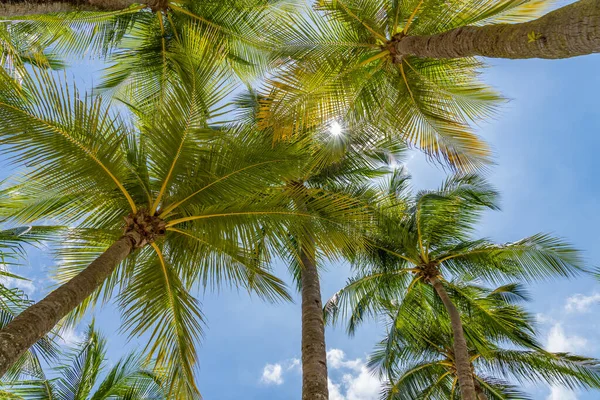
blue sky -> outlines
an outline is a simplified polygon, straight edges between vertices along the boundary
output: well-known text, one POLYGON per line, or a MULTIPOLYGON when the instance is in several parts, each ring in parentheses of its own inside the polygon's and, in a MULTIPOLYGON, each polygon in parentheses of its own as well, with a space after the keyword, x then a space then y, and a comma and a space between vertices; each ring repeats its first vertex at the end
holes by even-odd
MULTIPOLYGON (((498 164, 492 168, 489 178, 502 193, 502 211, 487 214, 480 228, 480 234, 501 242, 514 240, 539 232, 548 232, 565 238, 584 251, 588 267, 600 266, 600 186, 599 182, 600 112, 598 97, 600 90, 600 55, 557 61, 529 60, 491 60, 483 78, 510 99, 495 119, 480 126, 478 132, 493 146, 498 164)), ((222 288, 222 291, 200 294, 208 321, 206 334, 199 351, 200 369, 198 384, 206 400, 260 399, 300 400, 300 310, 298 298, 294 304, 267 304, 242 292, 222 288)), ((587 276, 581 279, 553 281, 531 286, 532 301, 528 308, 537 315, 541 341, 554 351, 570 351, 600 358, 600 284, 587 276)), ((362 327, 353 338, 346 337, 343 328, 327 329, 327 344, 331 375, 331 400, 377 400, 378 382, 364 369, 364 360, 384 330, 374 321, 362 327)), ((43 249, 31 251, 25 265, 15 272, 31 277, 32 282, 23 287, 36 299, 49 292, 48 273, 56 261, 43 249)), ((114 361, 139 344, 119 334, 119 314, 110 304, 96 313, 97 325, 108 338, 110 360, 114 361)), ((406 162, 417 188, 434 188, 445 178, 443 171, 429 164, 418 154, 406 162)), ((528 388, 536 400, 587 400, 600 398, 600 393, 576 393, 543 386, 528 388)), ((348 265, 328 265, 322 276, 323 296, 325 300, 342 286, 349 274, 348 265)), ((92 82, 90 72, 97 64, 75 66, 73 73, 89 86, 92 82)), ((85 330, 83 325, 67 336, 68 341, 75 339, 85 330)), ((286 266, 276 264, 277 273, 288 280, 286 266)))

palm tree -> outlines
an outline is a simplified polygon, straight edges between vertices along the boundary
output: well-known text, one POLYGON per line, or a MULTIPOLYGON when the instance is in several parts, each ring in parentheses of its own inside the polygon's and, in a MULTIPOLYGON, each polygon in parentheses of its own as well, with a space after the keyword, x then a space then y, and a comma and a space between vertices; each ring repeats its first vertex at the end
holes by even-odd
MULTIPOLYGON (((533 20, 531 16, 525 14, 525 22, 510 24, 505 22, 518 22, 510 18, 497 20, 490 18, 498 14, 510 14, 510 8, 521 7, 527 11, 550 3, 546 0, 502 0, 468 1, 454 0, 441 3, 435 0, 410 0, 399 2, 384 0, 366 3, 355 0, 320 0, 317 5, 342 11, 347 19, 363 26, 401 57, 408 55, 433 58, 459 58, 475 56, 506 58, 565 58, 600 52, 600 29, 599 0, 580 0, 533 20), (429 29, 409 32, 408 27, 412 21, 429 29)), ((65 13, 79 11, 122 11, 128 9, 177 12, 192 11, 177 3, 157 0, 143 4, 130 0, 88 0, 83 2, 71 3, 58 0, 30 3, 4 3, 0 9, 0 15, 4 17, 21 17, 32 14, 65 13)), ((241 5, 255 5, 255 0, 237 3, 241 5)), ((223 6, 217 2, 210 2, 208 7, 223 6)))
POLYGON ((470 43, 485 45, 498 56, 526 46, 533 56, 547 50, 549 56, 557 53, 549 48, 560 43, 572 55, 581 54, 587 40, 600 47, 600 26, 597 0, 580 1, 549 14, 538 21, 551 21, 552 28, 542 28, 537 21, 521 24, 506 24, 531 20, 540 15, 548 1, 508 0, 407 0, 401 1, 319 0, 314 7, 279 19, 281 26, 274 30, 277 43, 283 43, 278 53, 282 66, 270 81, 272 89, 268 95, 272 100, 265 108, 265 113, 275 117, 273 123, 285 134, 291 125, 302 128, 334 119, 351 120, 367 119, 384 127, 401 127, 403 139, 435 158, 442 158, 457 169, 472 171, 484 167, 489 162, 490 150, 472 131, 471 125, 491 115, 501 98, 477 79, 484 63, 472 57, 478 53, 465 51, 470 43), (560 35, 563 21, 589 30, 586 35, 560 35), (574 18, 564 16, 574 10, 582 14, 574 18), (536 40, 528 44, 528 34, 533 32, 536 40), (445 56, 438 56, 434 51, 445 52, 445 56), (485 32, 501 32, 494 36, 485 32))
MULTIPOLYGON (((450 22, 440 30, 427 32, 395 36, 390 43, 399 57, 409 55, 434 58, 460 58, 478 56, 497 58, 522 59, 534 58, 557 59, 579 56, 600 52, 600 0, 580 0, 553 11, 539 18, 515 24, 500 23, 490 24, 489 14, 503 13, 513 5, 523 5, 532 9, 551 2, 539 1, 490 1, 482 2, 471 1, 465 8, 473 10, 465 13, 457 8, 459 1, 454 2, 440 12, 455 12, 459 17, 450 22)), ((421 10, 430 5, 436 6, 434 1, 422 1, 421 10)))
MULTIPOLYGON (((463 316, 475 389, 479 400, 496 399, 529 398, 518 389, 526 382, 535 384, 541 381, 553 385, 561 385, 571 388, 600 388, 599 360, 563 353, 550 353, 541 349, 534 337, 533 318, 516 303, 528 298, 519 284, 505 285, 492 290, 471 284, 449 284, 451 296, 460 308, 463 316), (519 386, 510 383, 517 381, 519 386)), ((386 337, 378 345, 369 362, 369 366, 388 382, 381 397, 389 400, 414 399, 460 399, 460 392, 457 388, 456 364, 452 344, 452 334, 449 321, 430 286, 421 285, 406 295, 400 303, 386 303, 385 312, 389 328, 386 337)))
POLYGON ((27 379, 10 383, 5 386, 4 398, 27 400, 86 400, 90 399, 153 400, 167 399, 165 383, 161 376, 154 373, 144 361, 142 356, 133 353, 120 360, 106 372, 106 339, 97 331, 93 323, 88 327, 84 340, 67 350, 62 358, 60 363, 53 367, 51 376, 47 376, 42 372, 27 379))
POLYGON ((377 311, 377 299, 400 297, 408 290, 420 285, 427 285, 432 287, 443 304, 451 322, 454 352, 460 390, 464 399, 474 400, 476 395, 470 368, 468 348, 460 312, 448 293, 450 277, 475 277, 483 281, 496 282, 505 279, 533 280, 555 276, 570 276, 580 271, 581 260, 577 251, 561 240, 544 234, 538 234, 511 243, 497 244, 485 239, 472 239, 471 235, 484 209, 496 209, 497 193, 482 179, 475 175, 452 176, 438 190, 422 192, 413 197, 405 195, 404 177, 397 173, 392 179, 392 190, 381 202, 381 213, 376 234, 370 239, 370 250, 356 259, 360 273, 328 302, 326 308, 335 314, 350 312, 350 332, 366 316, 377 311))
POLYGON ((74 252, 68 253, 60 277, 65 283, 42 300, 23 312, 0 331, 0 373, 4 373, 20 355, 74 309, 77 316, 103 292, 105 300, 119 287, 118 301, 123 311, 124 329, 132 335, 150 334, 148 353, 156 357, 157 368, 167 368, 171 379, 170 394, 178 398, 195 398, 198 392, 194 382, 197 342, 201 334, 202 315, 197 301, 189 292, 196 285, 215 285, 224 280, 256 292, 270 300, 288 297, 282 282, 253 260, 250 247, 263 227, 276 231, 281 221, 300 218, 307 221, 312 215, 280 205, 279 198, 267 189, 282 180, 290 170, 294 171, 302 150, 299 146, 285 143, 273 144, 272 140, 247 129, 218 129, 207 124, 212 112, 229 92, 222 82, 228 78, 221 59, 227 55, 212 53, 203 36, 196 36, 190 31, 186 40, 194 45, 177 54, 181 80, 158 102, 131 104, 130 124, 101 99, 85 97, 70 85, 41 71, 34 77, 26 76, 21 86, 3 74, 1 81, 0 113, 3 150, 12 152, 13 160, 29 165, 25 181, 18 186, 12 201, 22 207, 11 215, 14 221, 57 220, 74 228, 64 242, 74 252))
MULTIPOLYGON (((319 267, 324 259, 337 259, 346 251, 360 247, 358 232, 364 225, 370 222, 371 215, 369 211, 370 189, 370 180, 382 177, 389 172, 386 164, 401 157, 405 149, 403 145, 383 139, 383 135, 367 124, 351 126, 342 126, 336 123, 299 134, 288 140, 307 142, 310 149, 302 168, 281 190, 283 198, 293 207, 303 212, 309 212, 320 216, 319 220, 313 220, 309 226, 294 227, 271 238, 275 253, 288 261, 289 269, 301 292, 302 304, 302 398, 308 400, 326 400, 328 396, 328 380, 325 335, 319 274, 319 267)), ((236 116, 245 124, 260 124, 260 104, 263 99, 255 93, 249 93, 236 99, 245 112, 236 116)), ((261 249, 266 257, 270 257, 263 240, 261 249)), ((264 133, 273 137, 272 130, 266 129, 264 133)))

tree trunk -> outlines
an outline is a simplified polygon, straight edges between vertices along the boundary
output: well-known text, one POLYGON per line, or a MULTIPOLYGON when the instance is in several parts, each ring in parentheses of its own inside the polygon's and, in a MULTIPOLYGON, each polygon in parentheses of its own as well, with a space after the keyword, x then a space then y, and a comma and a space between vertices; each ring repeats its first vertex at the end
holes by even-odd
POLYGON ((17 361, 22 354, 40 339, 51 331, 59 321, 96 290, 111 274, 119 263, 127 257, 135 247, 136 239, 132 236, 123 236, 111 246, 101 255, 75 277, 52 292, 39 302, 26 309, 0 331, 0 378, 17 361))
POLYGON ((476 56, 516 59, 538 58, 555 59, 566 58, 600 52, 600 0, 581 0, 558 9, 530 22, 513 24, 495 24, 480 26, 465 26, 442 33, 428 36, 407 36, 398 40, 396 47, 398 55, 414 55, 419 57, 440 58, 458 58, 476 56))
POLYGON ((302 369, 303 375, 302 400, 328 400, 328 379, 323 311, 318 271, 316 267, 314 243, 310 243, 308 247, 302 246, 300 256, 303 268, 301 272, 302 296, 302 369))
POLYGON ((5 17, 14 17, 30 15, 79 11, 110 11, 121 10, 129 7, 134 4, 147 3, 141 0, 76 0, 44 1, 40 0, 22 1, 4 1, 0 0, 0 18, 5 17))
POLYGON ((457 370, 459 384, 463 400, 477 400, 477 397, 474 384, 466 341, 460 317, 460 314, 445 290, 439 279, 437 277, 430 280, 439 297, 440 297, 450 317, 452 327, 454 342, 453 348, 454 348, 455 365, 457 370))

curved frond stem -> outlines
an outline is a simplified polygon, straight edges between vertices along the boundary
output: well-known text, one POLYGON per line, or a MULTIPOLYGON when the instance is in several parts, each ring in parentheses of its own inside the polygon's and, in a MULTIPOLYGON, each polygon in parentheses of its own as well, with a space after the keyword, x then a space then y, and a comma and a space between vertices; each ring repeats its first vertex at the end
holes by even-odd
POLYGON ((166 207, 160 215, 161 218, 168 216, 172 211, 190 199, 198 194, 214 185, 235 175, 244 171, 271 163, 286 161, 284 160, 271 160, 251 165, 232 172, 212 182, 193 193, 182 200, 166 207))
POLYGON ((197 20, 202 23, 225 33, 245 42, 257 47, 263 49, 271 50, 269 46, 265 43, 248 38, 238 34, 220 25, 208 20, 174 4, 171 2, 169 7, 173 10, 184 14, 192 18, 197 20))
MULTIPOLYGON (((195 112, 196 106, 196 102, 194 98, 190 103, 190 108, 186 122, 186 123, 177 152, 171 164, 170 168, 152 207, 149 214, 153 215, 156 211, 164 194, 166 190, 172 174, 182 152, 183 146, 192 126, 192 122, 195 112)), ((192 87, 190 88, 193 98, 196 91, 196 81, 192 79, 192 87)), ((162 18, 158 17, 161 19, 161 28, 162 26, 162 18)), ((164 37, 163 42, 164 44, 164 37)))
POLYGON ((158 257, 162 268, 166 283, 168 296, 171 304, 173 303, 173 294, 171 290, 171 287, 170 282, 166 268, 166 264, 162 252, 156 243, 151 243, 151 245, 158 257))
POLYGON ((454 399, 454 396, 455 394, 458 381, 458 377, 455 377, 453 382, 450 395, 450 399, 454 399))
POLYGON ((403 33, 406 34, 408 33, 408 29, 409 29, 413 21, 413 20, 420 9, 424 1, 425 0, 421 0, 414 10, 411 14, 403 30, 403 33))
MULTIPOLYGON (((175 308, 175 301, 173 293, 171 286, 171 282, 169 278, 166 264, 162 252, 156 243, 151 243, 152 247, 156 253, 159 259, 162 270, 165 280, 168 297, 171 308, 175 308)), ((188 363, 182 363, 183 368, 185 369, 188 376, 192 376, 193 374, 189 367, 188 363)), ((171 386, 169 390, 169 398, 174 390, 175 381, 174 379, 171 383, 171 386)), ((194 380, 190 380, 194 390, 199 393, 199 391, 194 380)), ((176 335, 178 341, 182 340, 183 335, 178 331, 176 335)), ((150 355, 155 351, 158 340, 156 346, 150 351, 150 355)), ((179 325, 175 323, 175 329, 178 330, 179 329, 179 325)), ((185 344, 179 343, 180 347, 185 347, 185 344)))
POLYGON ((242 212, 224 213, 203 215, 199 215, 176 219, 167 223, 165 227, 169 228, 178 224, 190 221, 204 219, 221 217, 238 216, 263 215, 281 215, 300 216, 312 218, 316 218, 326 220, 330 222, 334 222, 322 217, 317 217, 317 216, 305 213, 271 211, 273 212, 263 211, 257 211, 255 212, 242 212))
POLYGON ((410 292, 413 288, 422 278, 422 276, 418 275, 413 278, 413 280, 410 284, 407 289, 407 293, 411 293, 410 292))
POLYGON ((484 380, 482 379, 478 376, 474 374, 474 379, 478 382, 489 391, 497 397, 495 398, 501 399, 505 398, 504 394, 496 390, 484 380))
POLYGON ((370 246, 374 247, 378 249, 386 252, 404 260, 414 265, 418 265, 420 263, 407 257, 401 254, 395 252, 384 247, 378 246, 373 243, 370 241, 368 241, 370 246))
POLYGON ((183 235, 198 241, 198 242, 209 245, 207 244, 209 243, 189 233, 179 229, 170 227, 172 228, 170 228, 165 229, 168 231, 175 232, 183 235))
POLYGON ((467 252, 461 253, 452 254, 448 256, 442 258, 436 261, 440 264, 451 259, 477 254, 488 253, 494 249, 478 249, 480 250, 475 250, 467 252))
POLYGON ((429 399, 431 394, 436 388, 447 376, 451 374, 451 371, 448 371, 443 374, 440 377, 432 386, 429 390, 424 396, 423 398, 424 400, 429 399))
POLYGON ((399 4, 397 4, 396 7, 396 13, 394 19, 394 20, 391 31, 391 35, 394 35, 398 27, 399 23, 400 10, 401 8, 399 4))
POLYGON ((417 104, 412 91, 409 85, 408 80, 405 73, 403 66, 404 58, 398 67, 398 68, 403 78, 405 84, 412 100, 415 104, 416 105, 417 104))
POLYGON ((390 52, 389 50, 385 50, 377 54, 358 64, 358 67, 362 67, 367 65, 372 62, 382 58, 390 54, 390 52))
POLYGON ((362 20, 347 7, 342 1, 338 0, 335 2, 340 5, 345 12, 351 17, 355 19, 359 22, 370 32, 377 38, 383 41, 383 42, 387 42, 388 39, 384 36, 379 33, 372 28, 362 20))
POLYGON ((137 207, 133 199, 124 186, 110 170, 94 155, 93 151, 84 146, 84 145, 62 130, 35 115, 34 115, 23 110, 2 102, 0 102, 0 107, 5 107, 25 115, 30 118, 34 119, 40 123, 48 127, 59 134, 78 147, 98 165, 113 181, 126 198, 133 212, 137 212, 137 207))
POLYGON ((167 12, 166 15, 168 20, 170 24, 173 28, 173 32, 176 40, 180 42, 180 38, 176 28, 175 30, 175 26, 176 26, 171 17, 170 13, 167 12))
POLYGON ((412 368, 404 373, 399 379, 400 380, 396 381, 392 387, 392 391, 395 389, 407 379, 407 378, 423 369, 436 365, 439 362, 431 362, 427 363, 421 364, 416 367, 412 368))
MULTIPOLYGON (((438 345, 436 344, 432 341, 426 336, 423 336, 422 339, 423 340, 438 351, 441 354, 447 354, 445 350, 438 345)), ((448 366, 452 366, 452 364, 451 363, 447 363, 441 360, 440 365, 448 366)))

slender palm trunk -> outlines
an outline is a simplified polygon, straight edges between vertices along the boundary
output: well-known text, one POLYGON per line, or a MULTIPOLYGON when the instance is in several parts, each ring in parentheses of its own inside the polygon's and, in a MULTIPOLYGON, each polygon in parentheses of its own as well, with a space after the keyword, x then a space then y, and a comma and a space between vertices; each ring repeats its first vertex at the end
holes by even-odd
POLYGON ((406 36, 397 41, 396 50, 399 55, 409 54, 421 57, 438 58, 458 58, 476 56, 517 59, 538 58, 555 59, 566 58, 600 52, 600 0, 581 0, 558 9, 530 22, 514 24, 495 24, 480 26, 465 26, 442 33, 428 36, 406 36))
POLYGON ((0 2, 0 18, 5 17, 14 17, 39 14, 60 13, 78 11, 104 11, 119 10, 127 8, 134 4, 143 3, 148 3, 141 0, 62 0, 58 1, 46 0, 31 0, 29 1, 17 0, 15 1, 4 1, 0 2))
POLYGON ((96 290, 111 274, 119 263, 129 255, 136 245, 136 237, 127 235, 119 239, 85 269, 72 279, 52 292, 39 302, 26 309, 0 331, 0 377, 17 361, 22 354, 40 339, 51 331, 58 322, 96 290))
POLYGON ((430 280, 433 286, 444 305, 450 317, 452 327, 454 343, 453 347, 454 351, 455 363, 457 370, 459 384, 463 400, 477 400, 477 397, 471 370, 471 364, 469 358, 468 350, 459 312, 445 290, 439 279, 437 277, 430 280))
POLYGON ((319 278, 315 260, 314 242, 307 247, 302 247, 300 256, 303 268, 301 272, 302 296, 302 367, 303 375, 302 400, 328 400, 328 380, 323 312, 319 278))

